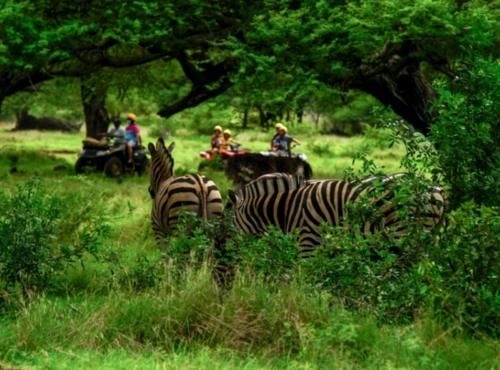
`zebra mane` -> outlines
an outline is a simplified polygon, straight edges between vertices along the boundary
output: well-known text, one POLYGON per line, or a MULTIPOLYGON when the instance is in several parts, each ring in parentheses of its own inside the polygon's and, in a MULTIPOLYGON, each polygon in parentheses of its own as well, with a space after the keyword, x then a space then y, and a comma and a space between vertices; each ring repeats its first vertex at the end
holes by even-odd
POLYGON ((306 184, 304 177, 300 176, 283 173, 274 173, 263 175, 243 186, 236 191, 238 195, 244 198, 250 194, 255 195, 267 194, 270 191, 285 192, 297 189, 306 184))

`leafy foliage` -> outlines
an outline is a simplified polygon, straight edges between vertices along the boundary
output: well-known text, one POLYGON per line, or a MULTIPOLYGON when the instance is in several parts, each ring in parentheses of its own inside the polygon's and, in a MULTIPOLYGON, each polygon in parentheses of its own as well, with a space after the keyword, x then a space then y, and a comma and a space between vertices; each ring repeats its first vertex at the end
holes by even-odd
POLYGON ((448 226, 436 242, 426 247, 427 259, 420 264, 420 272, 425 283, 428 287, 429 297, 434 316, 443 322, 462 326, 467 331, 488 333, 496 337, 500 336, 500 279, 498 267, 500 266, 500 252, 498 248, 500 241, 500 213, 499 208, 479 207, 472 203, 466 203, 450 215, 448 226))
POLYGON ((469 200, 473 200, 477 203, 500 207, 500 152, 498 148, 498 140, 500 133, 499 109, 500 93, 498 87, 500 83, 500 68, 499 64, 487 59, 476 58, 459 66, 459 70, 455 80, 442 86, 440 90, 440 98, 435 108, 439 114, 437 122, 432 127, 432 140, 437 147, 440 167, 445 179, 451 185, 451 205, 455 206, 469 200))
POLYGON ((108 225, 102 208, 80 196, 60 196, 50 195, 38 181, 31 181, 18 188, 14 194, 1 193, 0 240, 0 283, 3 289, 11 290, 18 286, 24 291, 42 290, 48 287, 52 278, 55 274, 65 270, 68 266, 82 261, 87 254, 96 254, 108 229, 108 225))

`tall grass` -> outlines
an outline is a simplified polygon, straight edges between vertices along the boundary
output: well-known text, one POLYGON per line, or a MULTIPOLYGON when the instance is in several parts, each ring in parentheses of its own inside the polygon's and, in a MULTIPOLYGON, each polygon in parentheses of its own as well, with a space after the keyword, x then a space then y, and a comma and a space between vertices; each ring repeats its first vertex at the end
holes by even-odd
POLYGON ((43 356, 63 359, 63 364, 71 359, 82 364, 89 361, 88 351, 97 351, 96 366, 99 358, 108 358, 110 366, 133 360, 136 356, 145 357, 142 367, 153 361, 200 361, 199 366, 209 369, 212 358, 223 366, 249 364, 253 366, 268 364, 279 367, 358 367, 369 368, 392 367, 419 368, 493 368, 499 365, 497 356, 498 344, 491 340, 476 341, 453 336, 425 317, 408 326, 379 326, 372 318, 350 313, 337 304, 332 304, 332 297, 326 293, 313 290, 297 281, 271 284, 263 279, 246 273, 238 275, 231 290, 222 294, 214 283, 209 270, 205 266, 198 270, 187 269, 180 279, 173 277, 165 268, 163 278, 155 287, 139 292, 129 289, 126 284, 103 295, 87 294, 63 297, 41 296, 29 302, 21 302, 15 318, 4 318, 0 330, 0 360, 15 364, 49 360, 43 356), (148 360, 147 353, 154 354, 148 360))

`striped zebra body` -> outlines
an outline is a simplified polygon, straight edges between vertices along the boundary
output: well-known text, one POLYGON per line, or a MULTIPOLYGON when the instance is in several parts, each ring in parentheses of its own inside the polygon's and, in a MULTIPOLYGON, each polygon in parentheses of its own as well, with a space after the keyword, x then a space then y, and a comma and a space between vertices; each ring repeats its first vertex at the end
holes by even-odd
POLYGON ((149 188, 150 194, 153 199, 152 216, 152 225, 158 245, 164 250, 165 237, 176 230, 180 214, 187 211, 195 214, 204 221, 210 220, 221 216, 223 211, 222 199, 216 184, 203 175, 193 174, 178 177, 174 176, 174 162, 170 153, 173 149, 173 143, 169 148, 165 147, 163 140, 159 139, 155 148, 152 144, 148 146, 152 159, 151 183, 149 188))
MULTIPOLYGON (((364 235, 387 229, 396 237, 403 235, 409 224, 407 220, 401 220, 398 216, 399 207, 393 203, 394 193, 391 185, 404 174, 398 174, 381 177, 368 177, 360 181, 354 182, 339 180, 294 181, 293 176, 279 174, 263 176, 249 183, 243 189, 233 196, 233 219, 236 225, 243 233, 261 235, 269 225, 274 225, 286 233, 297 231, 302 254, 307 254, 321 244, 321 224, 350 228, 357 226, 364 235), (349 206, 366 200, 374 210, 362 225, 349 225, 349 206), (382 191, 378 192, 377 183, 381 185, 382 191), (291 187, 290 183, 296 185, 291 187)), ((444 208, 444 194, 440 188, 434 186, 429 193, 429 200, 420 212, 410 208, 415 222, 429 228, 441 221, 444 208)))

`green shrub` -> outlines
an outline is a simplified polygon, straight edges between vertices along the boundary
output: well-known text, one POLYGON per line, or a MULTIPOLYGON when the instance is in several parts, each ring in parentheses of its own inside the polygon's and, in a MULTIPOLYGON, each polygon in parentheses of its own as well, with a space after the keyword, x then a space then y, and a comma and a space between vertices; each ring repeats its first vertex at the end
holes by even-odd
POLYGON ((165 268, 163 255, 158 254, 150 257, 143 255, 137 256, 133 263, 126 268, 122 267, 119 271, 120 275, 120 281, 121 285, 129 286, 132 289, 136 291, 140 291, 157 286, 161 282, 165 268))
POLYGON ((323 233, 324 245, 317 250, 313 258, 302 262, 303 274, 313 286, 330 291, 342 301, 345 305, 374 315, 384 322, 411 322, 418 313, 431 310, 435 320, 448 327, 466 331, 473 334, 485 333, 498 338, 500 323, 500 298, 498 266, 500 266, 500 216, 497 209, 467 204, 450 215, 447 228, 426 232, 416 229, 398 241, 380 232, 365 238, 354 230, 348 231, 343 228, 325 227, 323 233))
POLYGON ((108 230, 105 211, 100 204, 96 204, 84 196, 66 195, 51 195, 39 181, 32 180, 23 185, 18 187, 14 193, 0 193, 0 281, 5 289, 9 290, 14 289, 17 284, 25 291, 42 290, 49 286, 51 277, 64 270, 70 265, 78 262, 82 263, 86 254, 97 254, 101 241, 108 230))
POLYGON ((427 255, 427 260, 422 262, 421 267, 422 276, 428 285, 429 296, 435 316, 441 321, 451 325, 457 325, 467 331, 488 333, 497 338, 500 334, 500 213, 499 208, 479 207, 471 203, 466 203, 450 215, 448 226, 435 242, 426 249, 427 255))
POLYGON ((431 139, 438 149, 438 156, 440 164, 440 169, 451 188, 450 201, 453 208, 466 201, 473 200, 479 204, 498 206, 500 202, 500 153, 498 149, 498 141, 500 130, 499 110, 500 92, 499 86, 500 80, 500 65, 491 60, 486 60, 479 58, 474 58, 472 62, 466 62, 459 66, 457 78, 446 86, 440 88, 440 98, 435 108, 439 114, 437 121, 432 127, 432 134, 431 139))
POLYGON ((167 257, 172 261, 175 267, 181 271, 188 265, 199 267, 211 254, 213 250, 213 244, 211 231, 214 226, 214 222, 208 222, 204 225, 197 215, 189 212, 183 212, 180 216, 177 225, 177 229, 175 233, 168 237, 167 241, 168 245, 167 257))
POLYGON ((298 259, 298 247, 293 234, 285 234, 276 228, 269 228, 261 238, 250 235, 237 235, 234 239, 229 242, 229 248, 235 252, 241 269, 251 271, 256 274, 264 276, 268 280, 280 280, 290 276, 296 266, 298 259))
POLYGON ((324 244, 311 259, 303 261, 304 274, 314 287, 330 291, 346 306, 372 314, 383 322, 409 322, 414 318, 414 314, 420 309, 425 297, 425 293, 421 288, 420 279, 414 274, 419 260, 419 245, 407 245, 404 241, 391 239, 379 232, 369 237, 364 237, 354 232, 347 232, 342 228, 325 227, 323 232, 324 244))

